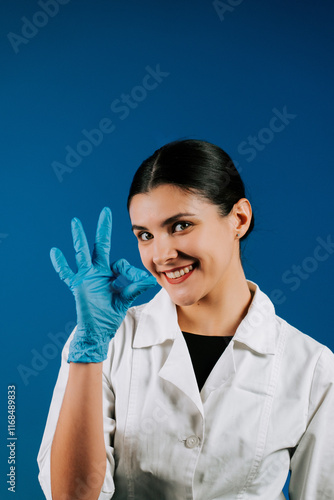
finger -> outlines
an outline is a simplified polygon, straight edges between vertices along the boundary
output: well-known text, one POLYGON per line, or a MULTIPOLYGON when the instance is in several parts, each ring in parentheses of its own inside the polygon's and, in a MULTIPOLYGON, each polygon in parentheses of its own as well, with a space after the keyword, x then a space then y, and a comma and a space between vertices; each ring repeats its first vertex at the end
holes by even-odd
POLYGON ((157 281, 152 275, 145 278, 140 281, 137 281, 126 286, 122 292, 124 299, 130 302, 131 302, 142 293, 147 290, 151 288, 157 284, 157 281))
POLYGON ((129 264, 127 260, 122 258, 118 260, 111 265, 111 269, 115 277, 120 279, 114 281, 114 284, 123 283, 129 284, 129 282, 133 282, 142 279, 150 275, 145 271, 137 268, 129 264))
POLYGON ((73 271, 71 270, 62 252, 57 248, 52 248, 50 252, 50 256, 53 266, 55 270, 58 274, 61 280, 63 280, 68 286, 70 285, 70 281, 71 279, 74 275, 73 271))
POLYGON ((92 260, 94 264, 104 267, 109 267, 109 260, 111 241, 112 221, 112 217, 111 210, 106 206, 101 212, 99 218, 97 226, 96 235, 93 253, 92 260))
POLYGON ((111 269, 115 276, 121 275, 125 277, 130 281, 135 281, 149 276, 149 274, 145 271, 137 268, 129 264, 127 260, 122 258, 118 260, 111 265, 111 269))
POLYGON ((157 283, 156 279, 146 271, 137 268, 131 265, 124 259, 120 259, 112 264, 111 268, 116 277, 115 281, 113 282, 113 286, 117 291, 122 289, 122 294, 126 300, 132 300, 141 293, 157 283))
POLYGON ((91 264, 91 258, 88 244, 84 230, 82 225, 79 219, 73 218, 71 222, 71 226, 73 241, 75 252, 75 256, 78 269, 85 267, 89 267, 91 264))

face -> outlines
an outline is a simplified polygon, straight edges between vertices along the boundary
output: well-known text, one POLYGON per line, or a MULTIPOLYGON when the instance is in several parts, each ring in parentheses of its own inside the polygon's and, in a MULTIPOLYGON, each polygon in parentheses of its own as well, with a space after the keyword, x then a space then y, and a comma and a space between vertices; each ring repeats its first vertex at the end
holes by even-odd
POLYGON ((130 217, 134 233, 138 241, 139 252, 144 266, 157 280, 160 285, 165 288, 174 303, 179 306, 189 306, 203 301, 214 300, 234 278, 241 265, 239 255, 239 242, 236 236, 236 218, 233 214, 223 217, 219 214, 217 206, 195 194, 190 194, 180 188, 170 185, 161 185, 147 193, 135 195, 130 204, 130 217))

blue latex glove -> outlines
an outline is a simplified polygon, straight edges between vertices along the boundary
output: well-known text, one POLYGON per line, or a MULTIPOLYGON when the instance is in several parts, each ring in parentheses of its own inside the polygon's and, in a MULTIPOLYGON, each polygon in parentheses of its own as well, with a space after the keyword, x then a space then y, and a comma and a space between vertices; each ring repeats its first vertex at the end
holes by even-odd
POLYGON ((104 361, 107 357, 108 347, 111 340, 125 317, 127 310, 138 295, 156 284, 156 279, 145 271, 133 267, 124 259, 120 259, 110 266, 109 259, 112 221, 110 208, 104 208, 101 212, 98 222, 93 253, 91 258, 86 237, 81 222, 76 218, 72 219, 71 226, 78 272, 75 274, 70 268, 62 252, 56 248, 52 248, 50 254, 52 263, 60 278, 69 286, 75 297, 77 316, 77 328, 70 344, 68 362, 78 362, 87 363, 104 361))

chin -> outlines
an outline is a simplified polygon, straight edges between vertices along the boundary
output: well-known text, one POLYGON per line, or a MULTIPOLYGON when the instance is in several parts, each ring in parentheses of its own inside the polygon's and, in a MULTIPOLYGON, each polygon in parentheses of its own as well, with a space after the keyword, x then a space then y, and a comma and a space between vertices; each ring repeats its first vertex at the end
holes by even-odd
POLYGON ((168 293, 172 301, 176 306, 183 307, 190 306, 194 304, 199 301, 198 297, 191 296, 190 294, 186 294, 183 296, 173 293, 169 293, 169 290, 166 290, 168 293))

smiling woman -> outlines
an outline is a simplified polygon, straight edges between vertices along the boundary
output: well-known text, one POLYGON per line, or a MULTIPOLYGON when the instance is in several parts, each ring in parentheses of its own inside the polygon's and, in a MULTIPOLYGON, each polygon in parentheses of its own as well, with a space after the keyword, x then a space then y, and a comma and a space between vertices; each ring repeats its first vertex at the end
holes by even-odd
POLYGON ((217 146, 203 141, 187 140, 171 143, 158 150, 140 166, 135 175, 129 192, 128 205, 133 229, 138 239, 139 250, 143 264, 166 290, 177 308, 179 325, 182 330, 214 336, 233 335, 238 325, 245 315, 251 300, 251 294, 246 281, 240 258, 240 241, 246 238, 254 228, 254 216, 249 202, 245 197, 244 184, 230 157, 217 146))
POLYGON ((128 199, 128 207, 142 262, 148 273, 135 268, 122 259, 110 265, 111 212, 104 208, 99 219, 94 250, 91 257, 80 220, 71 221, 78 273, 72 272, 60 250, 52 249, 51 256, 55 269, 74 293, 78 317, 77 326, 64 347, 61 366, 38 459, 41 485, 48 499, 78 498, 158 500, 211 499, 228 500, 235 499, 284 500, 283 488, 290 469, 291 475, 289 490, 293 500, 334 498, 333 467, 334 429, 329 423, 334 409, 334 357, 329 349, 303 334, 276 315, 273 304, 256 284, 246 279, 240 256, 240 242, 249 235, 254 225, 254 217, 240 177, 229 156, 217 146, 203 141, 187 140, 167 144, 142 163, 134 177, 128 199), (162 288, 148 304, 130 307, 134 298, 158 281, 162 288))
POLYGON ((249 202, 244 197, 234 205, 230 214, 222 217, 217 206, 198 195, 171 184, 165 184, 154 188, 150 192, 133 195, 130 206, 130 216, 133 223, 133 229, 138 239, 139 250, 143 264, 167 292, 177 308, 180 328, 193 333, 204 332, 208 335, 232 335, 245 314, 251 299, 251 295, 242 268, 239 252, 239 237, 247 231, 252 214, 249 202), (215 304, 214 311, 211 304, 215 304))

